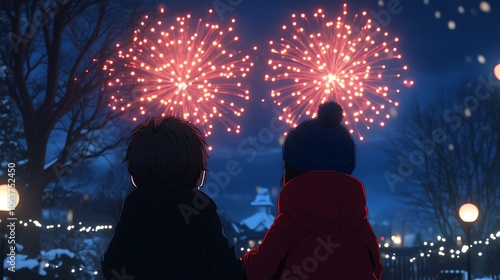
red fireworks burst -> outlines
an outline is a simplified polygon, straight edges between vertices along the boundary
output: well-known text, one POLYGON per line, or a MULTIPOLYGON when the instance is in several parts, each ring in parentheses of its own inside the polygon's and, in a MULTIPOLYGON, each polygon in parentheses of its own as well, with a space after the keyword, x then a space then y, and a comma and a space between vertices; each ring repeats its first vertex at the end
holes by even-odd
POLYGON ((117 44, 118 56, 116 60, 110 60, 104 70, 112 71, 120 71, 119 77, 109 82, 109 86, 116 88, 117 92, 111 99, 109 106, 114 110, 128 111, 131 120, 135 121, 141 116, 173 115, 184 118, 203 127, 206 137, 212 133, 213 119, 216 118, 222 122, 228 131, 240 132, 240 126, 233 120, 244 112, 243 102, 249 99, 249 92, 242 82, 253 65, 248 54, 232 48, 239 38, 234 33, 234 18, 226 29, 216 24, 205 22, 201 19, 193 21, 189 15, 178 17, 173 25, 166 27, 162 21, 145 16, 140 28, 134 30, 133 45, 126 49, 117 44), (123 88, 132 86, 133 90, 125 92, 123 88))
POLYGON ((271 73, 265 75, 265 80, 274 82, 274 88, 271 92, 272 101, 283 109, 281 119, 294 128, 304 118, 315 118, 318 105, 331 100, 338 102, 344 109, 344 123, 351 133, 357 133, 360 140, 364 139, 361 129, 370 129, 373 124, 384 126, 385 120, 390 118, 389 110, 399 105, 391 96, 400 92, 398 85, 413 86, 413 81, 402 78, 400 72, 409 68, 404 65, 400 65, 402 56, 397 47, 398 38, 390 38, 388 32, 383 31, 367 17, 367 13, 355 14, 351 24, 347 23, 347 5, 344 4, 343 14, 334 21, 328 21, 324 12, 320 8, 314 15, 314 21, 309 21, 305 14, 297 15, 293 13, 291 25, 283 25, 282 29, 286 33, 279 43, 270 42, 273 59, 268 60, 268 64, 272 69, 271 73))

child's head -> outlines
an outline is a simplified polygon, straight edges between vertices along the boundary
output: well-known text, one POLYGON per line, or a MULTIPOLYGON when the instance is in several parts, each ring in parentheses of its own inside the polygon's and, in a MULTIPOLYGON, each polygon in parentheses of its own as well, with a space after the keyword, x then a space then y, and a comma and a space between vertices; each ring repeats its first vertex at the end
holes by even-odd
POLYGON ((150 118, 135 128, 128 141, 128 146, 124 162, 126 162, 134 184, 139 187, 156 184, 178 184, 190 187, 195 188, 206 168, 206 164, 208 156, 206 149, 207 143, 197 127, 185 120, 171 116, 167 117, 160 117, 150 118))
POLYGON ((340 105, 334 102, 328 102, 319 106, 317 118, 303 122, 288 133, 283 146, 283 158, 285 162, 285 173, 282 181, 285 183, 294 177, 304 172, 316 170, 332 170, 348 174, 352 173, 356 165, 355 158, 355 152, 356 148, 353 139, 348 131, 341 123, 343 116, 343 111, 340 105))

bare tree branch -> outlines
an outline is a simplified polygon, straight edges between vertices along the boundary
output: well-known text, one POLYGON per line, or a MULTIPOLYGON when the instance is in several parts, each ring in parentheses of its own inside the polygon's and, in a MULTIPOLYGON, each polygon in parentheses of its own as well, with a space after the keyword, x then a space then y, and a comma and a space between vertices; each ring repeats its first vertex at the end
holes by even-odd
MULTIPOLYGON (((457 209, 465 202, 475 202, 484 214, 476 223, 477 232, 487 233, 494 229, 495 217, 499 215, 498 189, 500 178, 499 160, 500 156, 500 133, 498 129, 500 122, 500 116, 497 112, 500 102, 492 93, 488 99, 481 99, 477 93, 477 83, 465 83, 454 91, 441 93, 435 101, 423 107, 418 102, 397 128, 396 136, 392 139, 393 147, 387 151, 392 157, 396 168, 404 163, 408 172, 396 172, 400 180, 396 193, 400 199, 417 211, 428 216, 440 230, 443 235, 454 236, 460 231, 460 222, 457 209), (439 133, 443 137, 436 137, 439 133)), ((496 88, 495 95, 500 89, 496 88)))
MULTIPOLYGON (((19 190, 24 198, 24 202, 19 209, 19 216, 41 220, 41 215, 43 190, 56 179, 64 175, 62 171, 73 168, 80 162, 105 155, 123 143, 123 135, 106 135, 106 130, 119 124, 112 124, 120 115, 107 109, 106 81, 110 78, 102 69, 104 64, 114 50, 118 38, 125 46, 130 39, 129 33, 136 25, 137 14, 142 1, 95 0, 87 1, 72 0, 47 2, 34 0, 25 0, 19 1, 1 0, 0 17, 7 19, 10 44, 1 44, 0 49, 0 58, 4 58, 6 66, 12 70, 12 75, 6 81, 7 88, 21 115, 28 152, 28 184, 19 190), (56 142, 63 144, 61 150, 56 150, 58 156, 54 161, 46 162, 47 149, 54 140, 52 135, 55 130, 64 132, 56 142), (56 169, 62 172, 56 174, 56 169)), ((29 256, 35 256, 39 247, 40 232, 23 235, 33 237, 22 241, 29 256)))

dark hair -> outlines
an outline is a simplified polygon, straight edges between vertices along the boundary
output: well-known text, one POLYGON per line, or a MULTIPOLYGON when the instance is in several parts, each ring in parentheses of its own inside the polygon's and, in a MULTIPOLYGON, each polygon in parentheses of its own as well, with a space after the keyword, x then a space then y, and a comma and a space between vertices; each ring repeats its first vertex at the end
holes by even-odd
POLYGON ((183 119, 171 116, 166 117, 157 117, 149 118, 143 123, 136 127, 128 140, 128 148, 123 162, 127 162, 129 172, 133 177, 135 184, 139 187, 156 184, 179 184, 195 188, 202 171, 206 170, 206 164, 208 156, 206 149, 207 144, 199 129, 194 125, 183 119))
POLYGON ((285 163, 284 165, 284 169, 285 169, 280 182, 281 187, 284 187, 285 184, 292 179, 297 176, 303 173, 304 172, 299 172, 295 170, 291 167, 285 163))

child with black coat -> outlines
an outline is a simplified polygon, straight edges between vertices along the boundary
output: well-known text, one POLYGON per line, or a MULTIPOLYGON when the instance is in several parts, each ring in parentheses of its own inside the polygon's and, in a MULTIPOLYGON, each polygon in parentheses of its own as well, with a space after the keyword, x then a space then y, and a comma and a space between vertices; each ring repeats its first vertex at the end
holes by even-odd
POLYGON ((128 166, 132 182, 136 188, 125 198, 120 218, 102 261, 102 271, 106 279, 194 279, 244 279, 241 261, 236 258, 235 251, 229 244, 218 215, 216 206, 212 199, 197 189, 205 182, 207 152, 205 139, 194 125, 182 119, 174 117, 150 118, 136 127, 129 139, 127 151, 124 161, 128 166))

